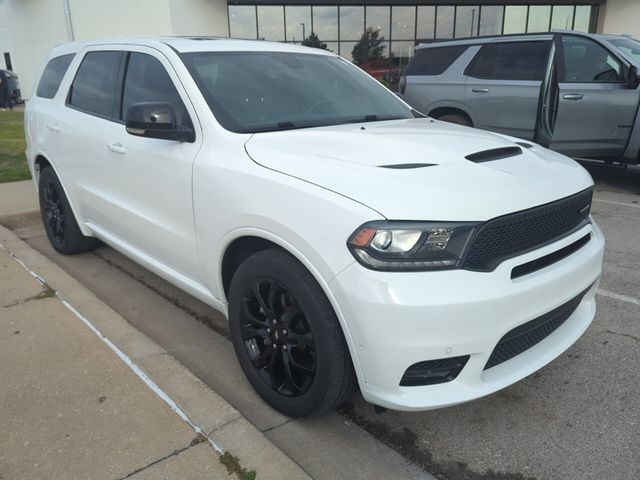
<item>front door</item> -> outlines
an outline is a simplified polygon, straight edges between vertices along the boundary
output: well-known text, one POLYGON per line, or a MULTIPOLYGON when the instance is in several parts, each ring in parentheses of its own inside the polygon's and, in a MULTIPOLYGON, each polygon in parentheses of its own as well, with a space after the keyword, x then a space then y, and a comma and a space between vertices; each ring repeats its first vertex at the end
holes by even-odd
POLYGON ((135 51, 129 51, 127 55, 120 101, 116 108, 116 118, 121 122, 116 133, 106 138, 110 166, 111 191, 118 204, 118 214, 103 218, 107 228, 150 256, 189 277, 195 279, 199 270, 196 243, 192 199, 192 166, 201 144, 201 135, 195 114, 187 96, 169 61, 157 51, 143 47, 135 47, 135 51), (177 127, 187 127, 196 131, 196 140, 192 142, 183 142, 134 136, 127 133, 125 126, 128 109, 135 104, 143 102, 165 102, 171 104, 175 110, 177 127))
POLYGON ((625 62, 592 39, 570 34, 556 35, 555 63, 556 73, 548 80, 556 84, 546 90, 546 100, 549 130, 548 143, 549 148, 573 157, 603 159, 620 157, 624 151, 632 130, 640 98, 640 90, 629 86, 627 81, 628 67, 625 62))

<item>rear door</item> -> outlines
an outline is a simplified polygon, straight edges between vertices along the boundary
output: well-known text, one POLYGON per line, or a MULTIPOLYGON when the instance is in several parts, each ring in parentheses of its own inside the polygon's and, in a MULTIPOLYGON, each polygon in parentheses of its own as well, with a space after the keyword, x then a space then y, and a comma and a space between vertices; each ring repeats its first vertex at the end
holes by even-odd
POLYGON ((534 135, 541 87, 548 65, 551 47, 551 39, 535 39, 523 41, 496 41, 483 45, 465 70, 465 99, 473 114, 475 127, 510 135, 532 141, 534 135))
POLYGON ((552 88, 551 103, 556 105, 555 110, 550 112, 552 129, 548 146, 552 149, 573 157, 588 158, 618 158, 623 154, 631 132, 640 100, 640 89, 629 87, 627 80, 628 64, 595 40, 586 37, 568 34, 560 34, 556 43, 556 88, 552 88))

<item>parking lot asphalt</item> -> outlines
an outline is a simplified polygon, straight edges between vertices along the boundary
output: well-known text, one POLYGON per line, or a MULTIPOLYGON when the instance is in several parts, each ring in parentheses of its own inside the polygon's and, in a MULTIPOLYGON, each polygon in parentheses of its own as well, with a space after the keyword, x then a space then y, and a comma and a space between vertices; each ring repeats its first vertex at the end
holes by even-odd
MULTIPOLYGON (((353 443, 376 448, 353 424, 357 424, 437 478, 457 480, 594 479, 627 480, 640 478, 640 279, 640 167, 621 170, 590 168, 597 185, 592 212, 607 237, 604 272, 599 289, 597 318, 584 336, 570 349, 545 368, 507 389, 479 400, 454 407, 419 413, 389 412, 379 415, 357 395, 341 412, 345 417, 331 416, 324 422, 313 420, 291 421, 260 405, 233 364, 232 349, 225 339, 226 321, 210 309, 105 246, 91 254, 62 258, 52 251, 39 224, 19 228, 15 232, 35 248, 53 259, 133 324, 175 356, 257 425, 278 445, 300 450, 297 460, 314 478, 319 471, 331 478, 333 466, 314 463, 315 440, 324 439, 325 447, 339 456, 348 431, 353 435, 353 443), (187 319, 200 321, 201 335, 181 327, 187 319), (335 445, 326 445, 326 438, 335 438, 335 445), (205 353, 218 345, 217 355, 205 353), (168 313, 166 304, 175 309, 168 313)), ((394 473, 369 471, 361 458, 354 458, 358 445, 352 445, 347 458, 368 478, 418 478, 414 469, 381 450, 373 453, 389 457, 394 473)), ((344 478, 336 472, 334 478, 344 478)))

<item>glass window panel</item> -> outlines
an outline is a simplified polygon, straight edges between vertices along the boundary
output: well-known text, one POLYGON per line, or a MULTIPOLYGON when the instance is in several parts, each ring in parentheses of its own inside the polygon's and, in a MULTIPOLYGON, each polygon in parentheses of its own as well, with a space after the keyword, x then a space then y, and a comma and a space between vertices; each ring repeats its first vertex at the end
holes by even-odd
POLYGON ((312 11, 313 15, 313 31, 318 36, 321 41, 333 40, 334 41, 338 40, 338 6, 314 6, 312 11))
POLYGON ((480 36, 489 35, 498 35, 502 33, 502 26, 504 10, 504 6, 483 6, 481 10, 480 21, 480 36))
POLYGON ((411 59, 413 58, 415 49, 415 45, 413 41, 393 41, 391 44, 391 53, 392 65, 398 68, 400 71, 404 69, 411 59))
POLYGON ((364 31, 364 7, 360 6, 340 6, 340 40, 358 40, 361 38, 364 31))
POLYGON ((388 40, 389 38, 390 11, 390 7, 367 7, 366 14, 366 19, 367 27, 379 31, 379 37, 383 37, 388 40))
MULTIPOLYGON (((352 62, 354 61, 352 53, 355 46, 358 42, 350 41, 341 41, 340 44, 340 55, 348 60, 352 62)), ((337 53, 337 50, 334 52, 337 53)))
POLYGON ((284 8, 281 6, 257 6, 258 24, 258 38, 273 41, 284 41, 284 8))
POLYGON ((459 38, 466 37, 473 37, 477 36, 479 15, 479 6, 458 6, 456 12, 455 33, 455 37, 459 38))
POLYGON ((574 30, 584 32, 588 32, 589 30, 591 11, 592 6, 585 5, 576 6, 575 13, 574 30))
POLYGON ((437 47, 418 49, 414 60, 404 73, 406 76, 425 75, 440 75, 446 71, 459 57, 464 52, 469 48, 466 44, 461 46, 437 47))
POLYGON ((415 23, 416 11, 415 7, 409 6, 394 6, 392 9, 392 29, 391 36, 392 40, 413 40, 415 35, 415 23))
POLYGON ((75 56, 75 54, 68 54, 54 58, 49 62, 43 72, 37 88, 36 96, 50 99, 54 98, 71 62, 75 56))
POLYGON ((552 19, 551 28, 553 29, 568 30, 572 29, 574 6, 554 6, 552 13, 552 19))
POLYGON ((565 64, 565 80, 569 82, 596 82, 605 83, 622 81, 622 68, 619 62, 611 56, 605 48, 589 39, 566 35, 562 35, 565 64))
POLYGON ((436 38, 440 39, 444 39, 453 38, 454 21, 455 13, 455 7, 451 6, 437 6, 437 13, 436 38))
POLYGON ((336 54, 338 54, 339 50, 338 42, 322 42, 325 43, 327 45, 326 50, 332 52, 336 54))
POLYGON ((419 6, 417 13, 417 38, 426 40, 435 38, 435 6, 419 6))
POLYGON ((505 6, 504 34, 525 33, 526 28, 527 6, 505 6))
POLYGON ((286 35, 287 41, 299 43, 311 33, 311 6, 286 6, 286 17, 286 35))
POLYGON ((545 32, 549 31, 549 24, 551 12, 551 6, 545 5, 538 5, 534 6, 530 6, 529 12, 529 16, 527 28, 527 32, 545 32))
POLYGON ((75 76, 69 95, 69 103, 78 108, 103 117, 112 118, 117 77, 123 52, 115 51, 94 51, 86 54, 75 76))
POLYGON ((230 5, 229 8, 230 36, 237 38, 246 38, 253 39, 257 38, 256 23, 256 10, 254 6, 236 6, 230 5))

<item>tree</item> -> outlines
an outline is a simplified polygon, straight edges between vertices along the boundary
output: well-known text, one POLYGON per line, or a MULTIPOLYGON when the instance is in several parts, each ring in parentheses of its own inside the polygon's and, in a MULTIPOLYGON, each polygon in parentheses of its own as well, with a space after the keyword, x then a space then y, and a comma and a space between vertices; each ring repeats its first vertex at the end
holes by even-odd
POLYGON ((322 43, 319 38, 318 35, 312 32, 307 38, 302 41, 302 45, 314 48, 322 49, 323 50, 327 50, 327 45, 326 43, 322 43))
POLYGON ((355 64, 360 65, 365 63, 370 60, 384 58, 384 51, 386 47, 383 43, 384 41, 384 36, 379 35, 380 31, 369 27, 363 34, 360 40, 354 45, 352 52, 352 57, 355 64))

